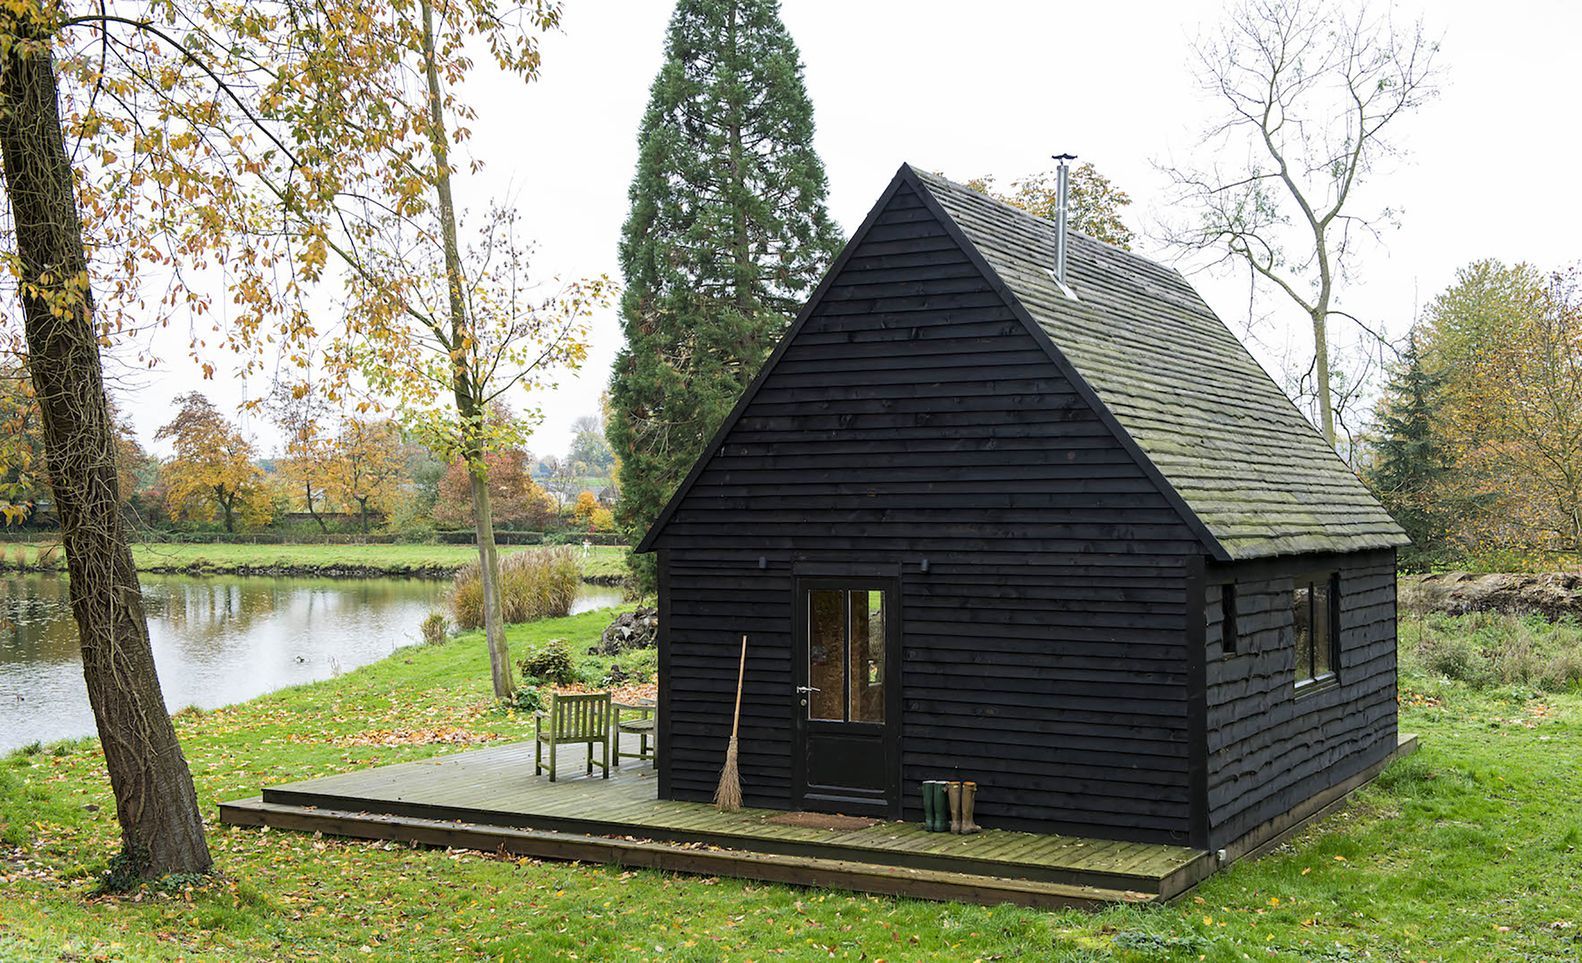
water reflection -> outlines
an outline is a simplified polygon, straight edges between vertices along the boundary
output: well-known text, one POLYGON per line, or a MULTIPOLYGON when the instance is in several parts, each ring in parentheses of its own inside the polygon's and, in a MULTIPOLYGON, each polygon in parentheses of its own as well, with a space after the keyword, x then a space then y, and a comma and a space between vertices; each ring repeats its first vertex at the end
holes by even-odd
MULTIPOLYGON (((375 660, 418 640, 418 623, 441 602, 447 583, 413 580, 377 579, 342 580, 147 575, 142 577, 152 644, 167 703, 174 710, 191 704, 207 708, 238 702, 282 687, 325 678, 375 660)), ((30 743, 91 734, 94 726, 82 679, 75 625, 70 612, 65 578, 34 574, 0 576, 0 752, 30 743)), ((619 591, 589 588, 576 606, 578 611, 619 602, 619 591)))

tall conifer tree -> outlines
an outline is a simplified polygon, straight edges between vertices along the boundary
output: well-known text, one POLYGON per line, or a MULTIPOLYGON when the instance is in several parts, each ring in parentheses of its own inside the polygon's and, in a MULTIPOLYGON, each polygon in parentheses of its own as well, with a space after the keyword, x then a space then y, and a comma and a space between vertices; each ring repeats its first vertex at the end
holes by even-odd
MULTIPOLYGON (((813 146, 814 123, 799 54, 779 15, 778 0, 679 0, 670 22, 665 61, 652 86, 640 133, 638 167, 629 191, 631 205, 619 251, 626 287, 621 308, 626 341, 612 372, 609 439, 620 458, 621 523, 631 538, 641 538, 758 369, 837 250, 841 239, 826 210, 826 175, 813 146)), ((645 584, 652 585, 652 566, 639 557, 633 566, 645 584)))
POLYGON ((1448 516, 1443 481, 1451 466, 1450 452, 1434 426, 1442 379, 1430 370, 1423 357, 1420 328, 1415 327, 1378 405, 1378 437, 1374 444, 1374 460, 1366 475, 1377 494, 1415 543, 1413 555, 1425 557, 1443 548, 1447 537, 1448 516))

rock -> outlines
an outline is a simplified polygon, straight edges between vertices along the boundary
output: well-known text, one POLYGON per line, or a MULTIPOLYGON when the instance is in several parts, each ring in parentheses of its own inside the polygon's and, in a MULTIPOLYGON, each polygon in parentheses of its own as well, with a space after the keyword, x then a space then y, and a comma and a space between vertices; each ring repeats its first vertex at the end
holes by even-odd
POLYGON ((589 648, 589 654, 614 655, 630 649, 651 648, 657 643, 658 615, 656 608, 645 606, 619 616, 604 631, 600 643, 589 648))
POLYGON ((1551 620, 1567 616, 1582 616, 1582 573, 1496 573, 1482 574, 1456 572, 1401 577, 1399 603, 1404 610, 1421 613, 1438 612, 1455 615, 1478 611, 1490 611, 1514 614, 1539 614, 1551 620))

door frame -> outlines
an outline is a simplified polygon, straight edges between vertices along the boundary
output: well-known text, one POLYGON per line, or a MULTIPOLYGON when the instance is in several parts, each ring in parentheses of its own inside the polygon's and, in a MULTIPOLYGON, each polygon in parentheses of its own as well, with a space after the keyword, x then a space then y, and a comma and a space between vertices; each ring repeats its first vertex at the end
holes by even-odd
MULTIPOLYGON (((793 712, 792 765, 792 806, 799 810, 818 811, 835 808, 899 818, 902 808, 900 747, 902 722, 901 667, 903 646, 901 600, 901 579, 893 567, 885 574, 855 568, 848 574, 837 574, 820 565, 814 574, 793 574, 792 585, 791 705, 793 712), (817 589, 880 590, 886 594, 885 629, 885 720, 881 737, 885 767, 884 798, 876 805, 859 797, 822 796, 807 782, 808 735, 812 727, 798 687, 809 685, 808 591, 817 589)), ((850 723, 824 723, 828 725, 846 725, 850 723)))

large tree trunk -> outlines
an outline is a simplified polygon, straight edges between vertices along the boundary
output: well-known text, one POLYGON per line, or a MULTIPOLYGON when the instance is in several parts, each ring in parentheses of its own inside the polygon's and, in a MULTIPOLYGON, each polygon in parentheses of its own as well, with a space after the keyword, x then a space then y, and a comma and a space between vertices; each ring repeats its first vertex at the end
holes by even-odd
POLYGON ((24 14, 0 11, 0 33, 36 39, 11 43, 0 54, 0 150, 22 272, 21 295, 30 372, 41 413, 48 471, 67 561, 71 604, 78 627, 85 680, 116 803, 124 851, 137 875, 206 872, 212 866, 193 783, 162 696, 146 625, 139 583, 122 524, 114 431, 106 397, 86 281, 87 265, 59 114, 51 48, 39 25, 24 14))

